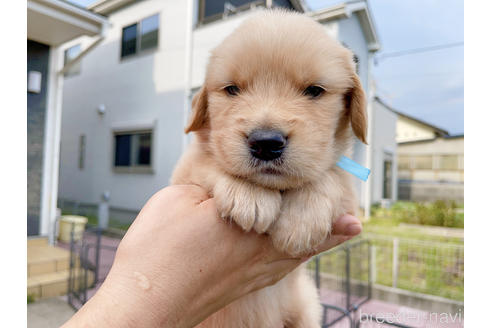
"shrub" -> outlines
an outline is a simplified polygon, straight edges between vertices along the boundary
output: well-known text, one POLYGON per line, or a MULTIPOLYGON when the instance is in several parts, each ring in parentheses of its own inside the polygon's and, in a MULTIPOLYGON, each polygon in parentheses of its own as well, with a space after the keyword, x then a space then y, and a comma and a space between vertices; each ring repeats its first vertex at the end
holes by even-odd
POLYGON ((449 202, 443 201, 436 201, 432 203, 404 202, 400 202, 394 203, 390 209, 378 208, 373 208, 373 217, 381 219, 385 218, 395 220, 400 223, 404 223, 426 225, 464 228, 464 217, 463 213, 457 213, 458 205, 453 201, 449 202))

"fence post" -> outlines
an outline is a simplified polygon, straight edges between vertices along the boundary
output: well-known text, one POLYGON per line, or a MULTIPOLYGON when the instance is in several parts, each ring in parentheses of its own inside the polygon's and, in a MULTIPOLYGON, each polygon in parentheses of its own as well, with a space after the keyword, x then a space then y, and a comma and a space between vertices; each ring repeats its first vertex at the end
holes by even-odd
POLYGON ((370 260, 369 258, 370 264, 370 272, 369 270, 370 278, 370 284, 374 284, 376 282, 377 278, 377 273, 376 254, 376 246, 374 245, 370 245, 370 260))
POLYGON ((395 289, 397 287, 398 275, 398 260, 399 240, 398 238, 394 238, 393 241, 393 255, 392 276, 393 280, 392 285, 395 289))
POLYGON ((350 284, 351 280, 350 274, 350 249, 349 247, 345 247, 346 257, 345 259, 346 263, 346 273, 345 271, 346 277, 346 295, 347 293, 346 300, 346 310, 350 312, 351 306, 351 288, 350 284))
POLYGON ((320 255, 316 255, 315 258, 315 279, 317 289, 320 294, 321 281, 320 283, 320 255))

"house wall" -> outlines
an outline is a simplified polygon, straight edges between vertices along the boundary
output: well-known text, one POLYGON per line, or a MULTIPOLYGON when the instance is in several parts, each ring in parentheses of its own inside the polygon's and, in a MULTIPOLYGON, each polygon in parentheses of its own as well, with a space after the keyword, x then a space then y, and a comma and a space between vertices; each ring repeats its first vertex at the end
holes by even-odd
MULTIPOLYGON (((104 41, 83 58, 81 65, 81 74, 66 78, 64 91, 59 198, 63 200, 75 200, 81 203, 92 204, 99 202, 102 192, 108 190, 111 194, 109 203, 112 208, 135 211, 143 206, 146 200, 154 193, 168 184, 174 166, 182 151, 183 109, 185 77, 184 68, 186 1, 147 0, 124 8, 112 14, 109 18, 111 26, 104 41), (113 169, 113 129, 130 128, 147 127, 152 126, 154 130, 152 161, 153 172, 149 174, 138 174, 116 173, 113 169), (158 48, 149 52, 122 59, 120 53, 122 28, 156 13, 160 13, 159 37, 158 48), (86 136, 85 168, 81 170, 78 165, 79 151, 79 139, 82 134, 86 136), (97 113, 97 107, 102 104, 106 106, 106 113, 102 116, 97 113)), ((80 41, 86 46, 92 40, 83 38, 66 45, 68 47, 80 41)))
POLYGON ((50 48, 48 45, 42 44, 31 40, 27 40, 27 72, 32 71, 37 71, 42 73, 41 89, 40 93, 27 92, 27 196, 27 236, 38 235, 40 227, 41 201, 42 178, 43 170, 44 150, 45 128, 47 100, 47 94, 50 48))
MULTIPOLYGON (((364 36, 362 28, 355 14, 351 16, 351 17, 337 21, 336 34, 337 39, 345 44, 359 58, 358 69, 358 74, 367 96, 369 79, 368 78, 368 58, 367 43, 364 36)), ((368 146, 356 139, 353 149, 352 159, 363 166, 367 166, 366 159, 368 146)), ((363 208, 365 201, 365 195, 366 191, 365 184, 368 183, 355 178, 354 181, 359 200, 359 206, 363 208)), ((372 172, 370 179, 375 179, 375 178, 372 172)), ((371 190, 374 190, 374 186, 372 186, 371 190)), ((374 168, 370 167, 371 171, 374 168)))
POLYGON ((408 142, 412 141, 433 139, 435 135, 435 131, 430 127, 415 121, 402 116, 399 116, 397 123, 397 128, 396 139, 398 143, 403 142, 408 142))
POLYGON ((371 203, 379 203, 383 198, 384 168, 384 163, 385 159, 390 159, 392 162, 392 184, 391 188, 392 194, 390 200, 395 201, 397 198, 397 184, 398 180, 397 169, 397 144, 395 138, 396 133, 395 129, 398 117, 398 115, 377 101, 374 101, 373 105, 374 123, 374 131, 372 143, 373 145, 373 151, 371 172, 373 180, 372 188, 373 188, 371 203))
MULTIPOLYGON (((111 216, 116 213, 131 213, 126 216, 118 214, 120 221, 128 221, 134 218, 136 212, 153 193, 167 185, 174 166, 182 152, 183 129, 185 122, 184 100, 185 76, 185 58, 186 2, 167 0, 146 0, 119 10, 109 16, 111 26, 105 40, 88 54, 81 63, 81 74, 66 78, 64 90, 59 203, 71 204, 75 201, 87 207, 99 202, 102 192, 107 190, 111 193, 110 206, 112 210, 111 216), (153 165, 153 174, 133 174, 115 173, 112 167, 113 155, 113 128, 140 126, 154 126, 153 165), (157 50, 127 59, 120 59, 121 31, 123 27, 156 13, 160 13, 159 45, 157 50), (80 135, 86 135, 85 169, 80 170, 78 164, 80 135), (96 110, 100 104, 105 104, 106 112, 102 117, 96 110)), ((247 11, 194 29, 191 75, 191 86, 196 89, 203 83, 207 61, 211 50, 217 45, 243 21, 255 12, 247 11)), ((365 40, 356 17, 351 17, 342 24, 347 31, 340 34, 347 45, 358 52, 362 83, 367 86, 367 57, 364 52, 365 40)), ((359 143, 353 158, 363 165, 365 157, 364 147, 359 143)), ((328 31, 336 37, 339 30, 337 21, 325 25, 328 31)), ((88 37, 69 43, 67 47, 81 41, 85 46, 92 41, 88 37)), ((357 181, 359 194, 361 192, 361 183, 357 181)))

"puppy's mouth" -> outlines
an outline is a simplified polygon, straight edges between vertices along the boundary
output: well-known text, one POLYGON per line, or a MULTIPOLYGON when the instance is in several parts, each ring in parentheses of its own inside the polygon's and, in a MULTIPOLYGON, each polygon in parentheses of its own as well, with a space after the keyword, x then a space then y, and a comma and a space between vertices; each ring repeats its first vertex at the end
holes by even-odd
POLYGON ((283 162, 283 158, 281 157, 271 161, 266 161, 255 159, 257 158, 252 158, 250 163, 254 171, 255 171, 260 174, 265 175, 270 175, 279 176, 284 174, 282 167, 283 162))
POLYGON ((260 172, 263 174, 272 175, 280 175, 284 174, 279 170, 274 168, 264 168, 263 170, 262 168, 260 172))

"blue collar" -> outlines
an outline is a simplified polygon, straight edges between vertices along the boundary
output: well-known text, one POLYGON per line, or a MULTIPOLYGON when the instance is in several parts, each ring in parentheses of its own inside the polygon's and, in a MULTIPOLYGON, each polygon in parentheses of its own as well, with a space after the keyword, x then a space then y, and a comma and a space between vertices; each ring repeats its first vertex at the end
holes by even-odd
POLYGON ((371 171, 367 168, 361 165, 349 158, 345 156, 342 156, 338 162, 335 164, 339 167, 348 172, 352 174, 358 178, 366 182, 371 171))

